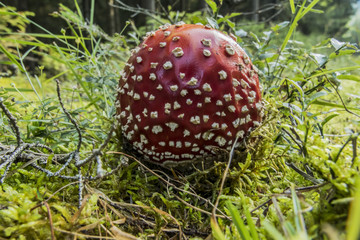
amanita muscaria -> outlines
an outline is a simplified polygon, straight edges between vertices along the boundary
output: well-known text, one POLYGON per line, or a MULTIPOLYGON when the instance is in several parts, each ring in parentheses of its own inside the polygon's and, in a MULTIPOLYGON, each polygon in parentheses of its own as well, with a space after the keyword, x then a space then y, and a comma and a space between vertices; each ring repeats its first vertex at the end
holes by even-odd
POLYGON ((212 155, 212 148, 219 148, 230 149, 238 135, 240 141, 255 127, 260 124, 262 111, 261 96, 257 71, 244 51, 233 38, 207 26, 180 23, 173 25, 164 25, 158 30, 147 34, 143 42, 139 46, 132 50, 132 54, 121 75, 116 103, 117 111, 116 117, 121 125, 122 133, 135 150, 142 154, 145 159, 160 163, 183 162, 197 158, 212 155))

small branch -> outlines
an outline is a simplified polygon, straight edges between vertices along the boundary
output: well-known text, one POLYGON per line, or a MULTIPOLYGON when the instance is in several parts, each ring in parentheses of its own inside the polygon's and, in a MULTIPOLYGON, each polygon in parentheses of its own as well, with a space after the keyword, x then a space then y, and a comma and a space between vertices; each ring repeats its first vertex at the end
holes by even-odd
MULTIPOLYGON (((35 168, 45 173, 49 176, 54 176, 54 173, 47 169, 43 168, 37 164, 35 163, 30 164, 35 168)), ((68 180, 78 180, 78 177, 76 176, 72 176, 60 175, 55 176, 57 177, 68 180)))
POLYGON ((79 127, 77 123, 67 110, 65 108, 61 97, 60 88, 60 84, 58 79, 56 79, 57 87, 57 93, 59 101, 60 104, 63 111, 71 122, 75 127, 79 137, 79 141, 77 146, 77 150, 75 151, 79 152, 82 144, 82 135, 79 127))
MULTIPOLYGON (((274 194, 266 201, 250 211, 250 213, 252 213, 266 205, 271 204, 272 204, 272 201, 273 197, 283 196, 287 196, 291 195, 291 190, 289 189, 286 190, 282 192, 284 193, 280 194, 274 194)), ((328 184, 329 184, 329 182, 325 182, 320 184, 310 186, 294 188, 297 193, 300 192, 306 192, 314 190, 322 187, 328 184)))
POLYGON ((315 184, 319 184, 323 183, 323 181, 315 178, 309 175, 295 166, 293 163, 286 163, 288 162, 284 163, 289 167, 296 171, 299 174, 305 178, 305 179, 310 181, 314 183, 315 184))
POLYGON ((114 131, 115 129, 115 124, 113 124, 109 132, 105 141, 100 145, 99 149, 97 149, 93 150, 93 154, 88 157, 82 160, 77 162, 76 165, 77 167, 81 167, 82 166, 93 159, 97 156, 102 154, 102 150, 107 146, 111 139, 114 131))
POLYGON ((20 134, 19 126, 18 128, 17 124, 17 120, 10 112, 6 107, 3 102, 3 98, 1 96, 0 98, 0 107, 5 114, 9 120, 10 125, 16 136, 17 142, 17 146, 19 147, 22 142, 20 134))
POLYGON ((75 152, 72 152, 69 156, 69 157, 65 163, 66 164, 63 164, 61 168, 57 171, 55 173, 51 173, 50 175, 48 173, 48 176, 57 176, 68 166, 74 157, 75 152))
MULTIPOLYGON (((293 137, 285 128, 280 129, 285 132, 293 141, 299 148, 299 150, 303 157, 305 158, 306 156, 305 157, 303 146, 302 147, 298 140, 293 137)), ((302 143, 301 139, 300 142, 302 143)))
POLYGON ((83 199, 82 194, 83 196, 83 177, 81 172, 81 168, 79 166, 78 173, 78 180, 79 178, 78 182, 79 180, 78 189, 79 189, 78 192, 79 197, 78 199, 79 209, 81 208, 83 199))
POLYGON ((48 146, 43 144, 38 143, 34 143, 36 144, 29 146, 29 148, 42 148, 48 150, 50 153, 54 153, 52 149, 48 146))
MULTIPOLYGON (((330 183, 328 182, 323 182, 323 183, 315 185, 310 186, 302 187, 295 188, 295 191, 298 192, 306 192, 314 190, 322 187, 330 183)), ((288 189, 283 192, 285 194, 291 194, 291 189, 288 189)))
POLYGON ((51 239, 54 240, 56 239, 55 236, 53 222, 50 208, 48 203, 47 202, 43 202, 43 203, 45 206, 47 210, 49 221, 51 233, 51 239))
POLYGON ((0 170, 1 169, 6 166, 6 168, 2 176, 1 177, 0 181, 1 185, 3 183, 8 172, 12 164, 15 160, 21 153, 23 151, 30 146, 28 145, 30 144, 23 144, 19 146, 11 153, 11 155, 7 157, 7 161, 6 159, 0 166, 0 170))
POLYGON ((358 134, 352 134, 347 140, 341 147, 338 152, 333 161, 336 163, 338 160, 340 156, 342 151, 345 149, 346 145, 350 142, 352 142, 353 146, 353 155, 352 162, 355 160, 356 156, 356 142, 358 135, 359 137, 359 132, 358 134), (355 144, 354 143, 355 141, 355 144), (355 148, 354 146, 355 145, 355 148))
MULTIPOLYGON (((337 88, 329 79, 326 74, 322 75, 324 76, 326 80, 331 86, 331 87, 335 90, 336 94, 340 100, 345 110, 346 111, 351 114, 359 118, 360 118, 360 115, 359 115, 355 113, 349 109, 347 107, 343 99, 338 90, 338 86, 337 88)), ((323 72, 323 66, 320 66, 315 59, 314 59, 310 57, 317 66, 319 71, 323 72)))
POLYGON ((216 224, 217 222, 216 217, 216 213, 217 207, 219 203, 220 199, 227 176, 229 170, 233 157, 235 149, 235 147, 238 141, 239 137, 237 135, 236 139, 235 139, 230 152, 229 154, 229 158, 225 171, 224 171, 218 195, 212 211, 212 219, 213 219, 216 224))

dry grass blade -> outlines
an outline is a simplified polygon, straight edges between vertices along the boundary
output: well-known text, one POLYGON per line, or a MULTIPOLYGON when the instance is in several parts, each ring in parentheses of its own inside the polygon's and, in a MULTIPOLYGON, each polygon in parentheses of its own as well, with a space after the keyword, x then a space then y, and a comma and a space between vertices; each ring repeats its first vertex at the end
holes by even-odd
POLYGON ((82 211, 84 208, 90 196, 88 193, 82 200, 80 207, 73 216, 70 221, 71 224, 74 225, 76 223, 80 216, 82 211))
POLYGON ((94 229, 100 225, 100 224, 104 219, 105 218, 101 218, 99 219, 98 220, 98 221, 91 224, 89 224, 85 226, 83 226, 77 229, 76 232, 87 231, 94 229))
POLYGON ((140 238, 137 238, 134 236, 128 233, 124 232, 120 229, 115 226, 112 226, 110 229, 111 232, 113 233, 116 240, 137 240, 140 238))
POLYGON ((51 233, 51 239, 54 240, 56 239, 55 236, 54 228, 53 223, 51 212, 49 205, 47 202, 44 202, 44 204, 47 210, 49 221, 51 233))
POLYGON ((65 230, 55 227, 54 226, 54 230, 61 233, 75 237, 73 238, 75 239, 79 238, 92 239, 100 239, 113 240, 117 240, 116 238, 112 237, 101 236, 93 235, 89 235, 73 232, 65 230))

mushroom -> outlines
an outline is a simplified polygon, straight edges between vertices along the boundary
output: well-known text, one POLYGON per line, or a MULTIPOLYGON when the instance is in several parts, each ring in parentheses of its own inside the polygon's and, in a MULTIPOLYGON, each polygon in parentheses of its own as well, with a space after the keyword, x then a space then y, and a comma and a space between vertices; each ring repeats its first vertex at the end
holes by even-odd
POLYGON ((204 26, 178 23, 174 25, 163 25, 157 31, 148 33, 141 44, 132 50, 132 54, 123 71, 120 78, 116 103, 117 111, 116 117, 121 126, 123 135, 136 151, 143 154, 144 158, 153 162, 161 164, 186 162, 201 157, 214 155, 213 148, 231 149, 232 145, 237 136, 240 140, 247 136, 249 132, 261 122, 262 108, 258 76, 256 68, 252 64, 244 50, 239 46, 233 38, 217 30, 204 26))

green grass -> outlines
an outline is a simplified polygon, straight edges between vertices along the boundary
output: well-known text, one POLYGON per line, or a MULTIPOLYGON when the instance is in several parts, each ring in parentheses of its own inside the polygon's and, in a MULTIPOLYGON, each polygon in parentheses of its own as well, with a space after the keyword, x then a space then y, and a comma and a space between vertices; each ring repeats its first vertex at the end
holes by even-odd
MULTIPOLYGON (((317 1, 297 5, 289 1, 292 12, 297 17, 288 25, 272 26, 266 34, 260 31, 238 39, 250 54, 260 71, 266 105, 266 116, 261 126, 252 133, 247 142, 247 148, 236 149, 222 192, 219 197, 221 181, 224 177, 227 161, 226 155, 207 170, 201 168, 187 173, 146 165, 125 154, 119 132, 114 136, 97 161, 80 168, 81 173, 93 176, 119 168, 113 175, 84 183, 83 202, 79 210, 77 181, 50 176, 31 167, 29 162, 17 161, 11 167, 4 184, 0 185, 0 237, 16 239, 46 239, 53 234, 60 239, 68 236, 82 239, 92 236, 114 239, 119 236, 167 239, 177 236, 204 240, 210 233, 217 239, 357 239, 359 222, 359 162, 357 142, 360 130, 358 87, 359 62, 353 53, 360 50, 348 43, 337 50, 337 42, 324 36, 305 37, 296 31, 296 24, 304 15, 317 1), (335 90, 339 91, 346 105, 353 113, 347 113, 335 90), (295 43, 304 39, 318 43, 319 45, 295 43), (354 75, 351 81, 338 76, 354 75), (219 196, 218 210, 214 211, 214 204, 219 196)), ((0 98, 18 121, 24 142, 46 144, 57 154, 69 153, 77 149, 79 140, 77 130, 59 105, 54 79, 60 79, 63 103, 77 123, 82 134, 80 158, 84 159, 105 140, 113 122, 115 91, 121 70, 129 55, 130 48, 134 46, 134 34, 109 36, 90 21, 86 25, 79 8, 74 12, 64 6, 60 6, 59 14, 70 27, 60 33, 45 32, 30 41, 21 41, 16 34, 7 36, 26 46, 36 46, 32 51, 42 57, 37 71, 20 73, 10 78, 1 78, 0 98), (42 42, 43 38, 51 38, 55 43, 49 44, 42 42)), ((214 1, 208 0, 214 15, 207 19, 198 13, 187 14, 184 20, 208 21, 234 32, 240 28, 228 18, 215 18, 219 8, 214 1)), ((16 138, 4 113, 0 110, 0 144, 16 146, 16 138)), ((62 165, 53 160, 53 155, 43 149, 48 160, 45 167, 53 172, 59 170, 62 165)), ((4 56, 10 62, 23 63, 20 55, 11 46, 4 56)), ((64 169, 63 174, 74 176, 78 174, 79 168, 72 162, 64 169)), ((134 29, 141 35, 145 33, 145 28, 134 29)), ((26 18, 27 23, 42 28, 26 18)), ((178 17, 174 12, 169 17, 178 17)))

